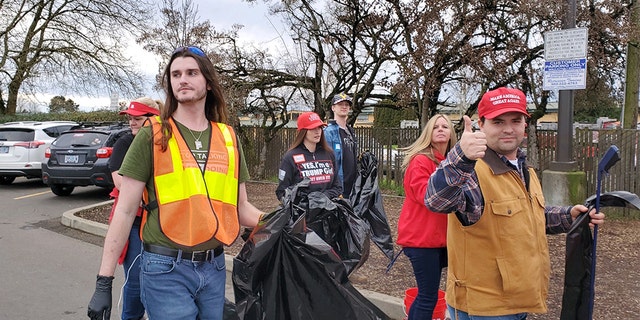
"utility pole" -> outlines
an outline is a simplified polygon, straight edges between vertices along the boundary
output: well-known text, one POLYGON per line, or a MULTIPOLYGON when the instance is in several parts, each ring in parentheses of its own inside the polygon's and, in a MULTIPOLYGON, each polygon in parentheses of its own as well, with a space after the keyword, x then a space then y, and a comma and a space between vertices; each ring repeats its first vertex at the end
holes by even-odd
MULTIPOLYGON (((556 159, 550 163, 548 170, 543 171, 542 176, 542 186, 546 204, 549 205, 565 205, 569 203, 581 203, 586 196, 586 173, 583 171, 577 171, 577 165, 573 158, 573 122, 574 90, 559 90, 558 123, 558 131, 556 137, 556 148, 555 153, 556 159)), ((566 0, 565 5, 565 18, 563 22, 563 29, 573 29, 576 25, 576 0, 566 0)))
MULTIPOLYGON (((565 172, 575 171, 576 167, 576 163, 573 159, 573 120, 574 98, 574 90, 559 90, 558 113, 558 130, 556 138, 556 159, 550 163, 550 170, 565 172)), ((576 24, 576 0, 567 0, 565 13, 565 17, 563 23, 563 29, 568 29, 575 28, 576 24)))

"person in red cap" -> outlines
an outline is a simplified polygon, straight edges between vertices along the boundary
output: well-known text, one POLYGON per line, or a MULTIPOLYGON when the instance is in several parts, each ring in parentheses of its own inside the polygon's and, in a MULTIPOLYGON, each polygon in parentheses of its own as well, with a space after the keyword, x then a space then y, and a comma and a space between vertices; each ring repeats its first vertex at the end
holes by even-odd
POLYGON ((297 124, 297 135, 290 147, 283 157, 280 166, 278 175, 279 183, 275 193, 278 199, 281 200, 285 194, 286 189, 300 182, 306 178, 310 179, 310 184, 307 191, 320 191, 326 194, 331 199, 342 195, 342 187, 339 179, 336 173, 336 161, 334 153, 327 143, 322 129, 327 125, 321 119, 319 115, 314 112, 304 112, 298 117, 297 124))
MULTIPOLYGON (((550 273, 549 253, 546 235, 567 232, 577 216, 589 209, 581 204, 573 206, 545 206, 541 185, 534 169, 527 165, 525 154, 519 147, 523 140, 527 121, 526 98, 523 92, 517 89, 502 87, 485 93, 479 103, 478 110, 480 131, 474 133, 470 117, 464 116, 465 128, 460 139, 430 178, 425 199, 426 206, 434 212, 449 213, 447 238, 448 264, 446 299, 450 315, 454 319, 512 320, 526 318, 528 313, 545 313, 550 273)), ((592 225, 604 223, 604 214, 593 210, 589 213, 592 225)))
MULTIPOLYGON (((123 265, 125 276, 125 283, 122 292, 122 304, 121 319, 125 320, 132 319, 140 319, 144 316, 145 310, 140 297, 140 259, 138 258, 142 249, 142 242, 139 235, 143 207, 140 207, 131 229, 127 243, 118 261, 118 263, 123 265)), ((115 186, 110 195, 115 199, 110 216, 110 221, 113 215, 113 210, 116 205, 122 181, 122 177, 119 173, 120 167, 134 137, 150 116, 156 116, 160 114, 160 110, 163 106, 163 102, 147 97, 141 97, 129 103, 127 109, 120 111, 119 115, 127 115, 129 123, 131 129, 131 133, 119 138, 114 145, 109 162, 109 167, 115 186)))

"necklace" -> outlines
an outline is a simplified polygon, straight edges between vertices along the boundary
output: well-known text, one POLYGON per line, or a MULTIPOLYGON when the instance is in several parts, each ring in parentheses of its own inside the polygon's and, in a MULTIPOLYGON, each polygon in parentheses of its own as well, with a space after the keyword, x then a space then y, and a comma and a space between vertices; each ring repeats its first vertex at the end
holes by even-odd
POLYGON ((195 146, 197 150, 200 150, 202 147, 203 146, 201 140, 200 142, 200 138, 202 137, 202 135, 206 129, 203 131, 201 131, 197 139, 192 131, 192 130, 187 127, 188 130, 192 136, 195 140, 195 146))

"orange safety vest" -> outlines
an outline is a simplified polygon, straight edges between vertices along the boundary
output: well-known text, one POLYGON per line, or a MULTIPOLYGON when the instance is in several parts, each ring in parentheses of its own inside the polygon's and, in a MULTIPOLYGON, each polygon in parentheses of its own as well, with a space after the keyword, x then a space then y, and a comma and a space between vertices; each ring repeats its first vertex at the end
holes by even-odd
MULTIPOLYGON (((167 151, 161 151, 161 146, 157 143, 161 136, 160 117, 151 118, 154 139, 153 150, 153 172, 158 215, 162 232, 172 241, 183 246, 194 246, 208 241, 214 238, 226 245, 230 245, 239 235, 239 220, 237 207, 238 197, 239 152, 237 146, 236 137, 232 128, 222 123, 211 122, 212 126, 208 157, 203 172, 178 129, 173 119, 168 119, 172 129, 172 135, 168 141, 167 151)), ((143 217, 143 225, 147 218, 143 217)))

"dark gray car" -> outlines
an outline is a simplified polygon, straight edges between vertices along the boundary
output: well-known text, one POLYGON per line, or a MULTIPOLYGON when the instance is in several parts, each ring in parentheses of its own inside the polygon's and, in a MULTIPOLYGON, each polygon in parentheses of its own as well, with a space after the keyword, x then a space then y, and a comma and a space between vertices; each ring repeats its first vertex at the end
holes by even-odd
POLYGON ((59 196, 69 196, 76 186, 86 186, 93 185, 109 189, 114 187, 108 164, 115 142, 122 136, 131 132, 128 126, 115 125, 108 127, 96 127, 72 129, 60 135, 45 152, 46 161, 42 164, 42 178, 44 183, 50 186, 53 193, 59 196))

